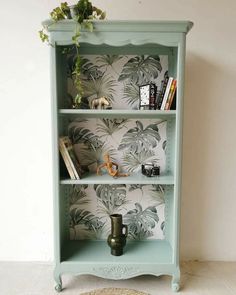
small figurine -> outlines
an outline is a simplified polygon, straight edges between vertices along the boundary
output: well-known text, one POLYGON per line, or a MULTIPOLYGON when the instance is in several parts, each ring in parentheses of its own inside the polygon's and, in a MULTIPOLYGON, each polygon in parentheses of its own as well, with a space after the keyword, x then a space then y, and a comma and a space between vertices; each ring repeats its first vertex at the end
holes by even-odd
POLYGON ((104 97, 96 98, 92 99, 90 103, 90 108, 93 109, 111 109, 111 104, 107 98, 103 96, 104 97))
POLYGON ((97 175, 101 175, 100 170, 102 168, 106 168, 110 176, 111 175, 113 177, 125 177, 130 175, 126 173, 120 173, 118 170, 118 164, 115 163, 111 161, 109 154, 105 154, 104 157, 104 163, 98 166, 97 171, 97 175), (114 165, 115 167, 115 168, 113 167, 114 165))

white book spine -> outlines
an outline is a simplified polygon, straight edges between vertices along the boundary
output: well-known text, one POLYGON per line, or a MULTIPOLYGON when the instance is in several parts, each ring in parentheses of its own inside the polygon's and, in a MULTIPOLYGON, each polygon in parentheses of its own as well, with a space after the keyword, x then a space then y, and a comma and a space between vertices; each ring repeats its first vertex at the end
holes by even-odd
POLYGON ((65 149, 65 153, 67 158, 69 162, 73 172, 75 176, 75 179, 79 179, 79 176, 75 168, 70 156, 65 143, 64 140, 66 140, 66 137, 62 137, 64 138, 60 138, 60 143, 61 141, 62 147, 63 145, 65 149))
POLYGON ((73 172, 71 165, 70 165, 68 157, 65 152, 65 148, 62 142, 60 140, 59 144, 59 148, 63 159, 67 168, 69 174, 71 178, 72 179, 76 179, 76 178, 73 172))
POLYGON ((173 77, 169 77, 169 78, 165 92, 161 107, 160 109, 163 110, 165 109, 165 107, 169 94, 173 79, 173 77))

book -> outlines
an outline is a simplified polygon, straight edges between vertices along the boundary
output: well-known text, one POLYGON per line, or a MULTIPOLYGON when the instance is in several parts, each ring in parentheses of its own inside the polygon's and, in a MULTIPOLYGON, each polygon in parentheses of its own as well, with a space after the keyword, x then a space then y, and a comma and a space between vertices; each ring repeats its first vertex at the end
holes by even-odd
POLYGON ((170 106, 170 110, 176 110, 176 91, 175 91, 172 102, 170 106))
MULTIPOLYGON (((60 146, 64 153, 66 160, 67 161, 68 161, 73 172, 75 178, 71 178, 74 179, 80 179, 82 174, 82 169, 78 161, 74 152, 73 146, 68 136, 63 136, 65 137, 60 137, 59 142, 60 142, 60 146)), ((65 163, 66 165, 66 162, 65 163)), ((70 175, 71 177, 71 174, 70 175)))
POLYGON ((159 97, 157 99, 157 109, 160 110, 161 108, 162 103, 164 96, 165 92, 169 77, 168 76, 167 74, 164 79, 163 81, 162 79, 159 97))
POLYGON ((169 77, 168 82, 166 87, 164 96, 162 101, 161 108, 159 109, 164 110, 165 108, 165 107, 169 94, 173 79, 173 77, 169 77))
POLYGON ((165 106, 165 110, 170 110, 171 105, 173 100, 176 89, 177 80, 175 78, 172 82, 168 98, 165 106))
POLYGON ((149 96, 150 94, 149 101, 149 109, 151 110, 155 110, 156 108, 156 94, 157 88, 155 84, 151 83, 150 86, 150 92, 149 96))
POLYGON ((71 179, 76 179, 75 175, 74 174, 71 164, 69 160, 68 154, 66 152, 66 148, 63 143, 62 143, 60 139, 59 140, 59 148, 61 155, 63 159, 68 172, 71 179))

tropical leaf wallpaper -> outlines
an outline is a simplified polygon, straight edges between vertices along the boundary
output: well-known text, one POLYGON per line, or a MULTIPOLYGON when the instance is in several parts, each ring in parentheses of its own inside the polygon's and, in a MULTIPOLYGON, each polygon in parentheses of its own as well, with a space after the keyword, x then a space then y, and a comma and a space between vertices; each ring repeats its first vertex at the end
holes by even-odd
MULTIPOLYGON (((79 185, 69 186, 70 239, 106 239, 110 232, 110 214, 119 213, 123 215, 123 223, 127 224, 129 231, 128 238, 136 240, 151 239, 164 239, 165 186, 155 185, 142 185, 138 184, 128 185, 123 184, 103 185, 79 185)), ((151 162, 159 165, 161 173, 165 173, 166 165, 166 121, 155 119, 99 118, 85 119, 77 118, 70 122, 68 129, 68 134, 74 146, 75 152, 82 168, 90 172, 96 172, 97 166, 102 163, 104 154, 108 152, 112 160, 118 164, 120 172, 141 173, 141 164, 151 162)), ((138 109, 139 101, 139 85, 153 82, 160 86, 168 67, 168 57, 160 55, 82 55, 81 59, 81 76, 84 92, 81 108, 89 108, 89 103, 93 98, 105 96, 111 101, 113 109, 138 109)), ((74 75, 75 55, 72 53, 67 55, 67 92, 70 99, 76 96, 76 90, 74 86, 74 75)))
POLYGON ((164 239, 164 220, 165 198, 165 187, 158 185, 127 185, 123 184, 119 185, 101 185, 78 185, 70 186, 69 199, 70 239, 74 240, 83 239, 107 239, 111 229, 110 214, 118 213, 123 215, 123 223, 128 225, 128 239, 136 240, 153 239, 164 239))
MULTIPOLYGON (((129 226, 129 239, 141 240, 149 238, 160 239, 164 237, 164 229, 165 187, 158 185, 145 185, 135 184, 131 185, 119 184, 111 185, 79 185, 71 187, 70 198, 70 235, 71 239, 106 239, 110 231, 110 220, 109 215, 115 213, 122 213, 124 223, 129 226)), ((103 162, 103 157, 105 153, 109 153, 113 161, 118 163, 120 171, 132 173, 140 173, 142 163, 150 162, 159 164, 161 168, 161 172, 165 172, 166 166, 165 146, 166 144, 166 121, 151 119, 136 120, 134 119, 97 119, 76 119, 70 123, 68 130, 69 135, 74 145, 74 149, 82 167, 92 173, 96 172, 97 166, 103 162)))
MULTIPOLYGON (((112 102, 112 109, 138 109, 139 103, 139 87, 137 86, 153 82, 159 87, 166 71, 168 71, 168 56, 162 55, 81 55, 81 77, 84 94, 82 101, 81 108, 89 108, 89 102, 94 98, 105 96, 112 102)), ((67 77, 68 85, 67 89, 68 95, 71 99, 77 95, 74 83, 75 55, 72 53, 67 55, 67 77)))
POLYGON ((85 171, 96 172, 97 166, 104 162, 103 158, 106 153, 109 153, 111 159, 119 165, 120 172, 141 173, 141 164, 150 163, 159 165, 161 173, 165 173, 166 169, 166 156, 165 152, 166 140, 166 121, 151 119, 144 119, 140 120, 132 119, 120 119, 93 118, 84 120, 80 119, 75 120, 69 124, 68 133, 73 144, 76 155, 82 167, 85 171))

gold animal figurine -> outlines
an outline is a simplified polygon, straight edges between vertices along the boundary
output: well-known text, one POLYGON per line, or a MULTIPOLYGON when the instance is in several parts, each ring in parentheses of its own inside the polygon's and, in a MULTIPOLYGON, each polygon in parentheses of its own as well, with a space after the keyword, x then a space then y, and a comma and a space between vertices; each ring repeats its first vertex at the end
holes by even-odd
POLYGON ((96 98, 92 99, 90 104, 90 108, 93 109, 104 109, 111 108, 111 105, 109 101, 106 97, 102 96, 104 97, 96 98))
POLYGON ((106 168, 110 176, 111 175, 113 177, 125 177, 130 175, 126 173, 120 173, 118 170, 118 164, 111 161, 109 154, 105 154, 104 156, 104 160, 105 162, 98 166, 97 171, 97 175, 101 175, 100 171, 102 168, 106 168), (115 165, 115 169, 114 167, 115 165))

